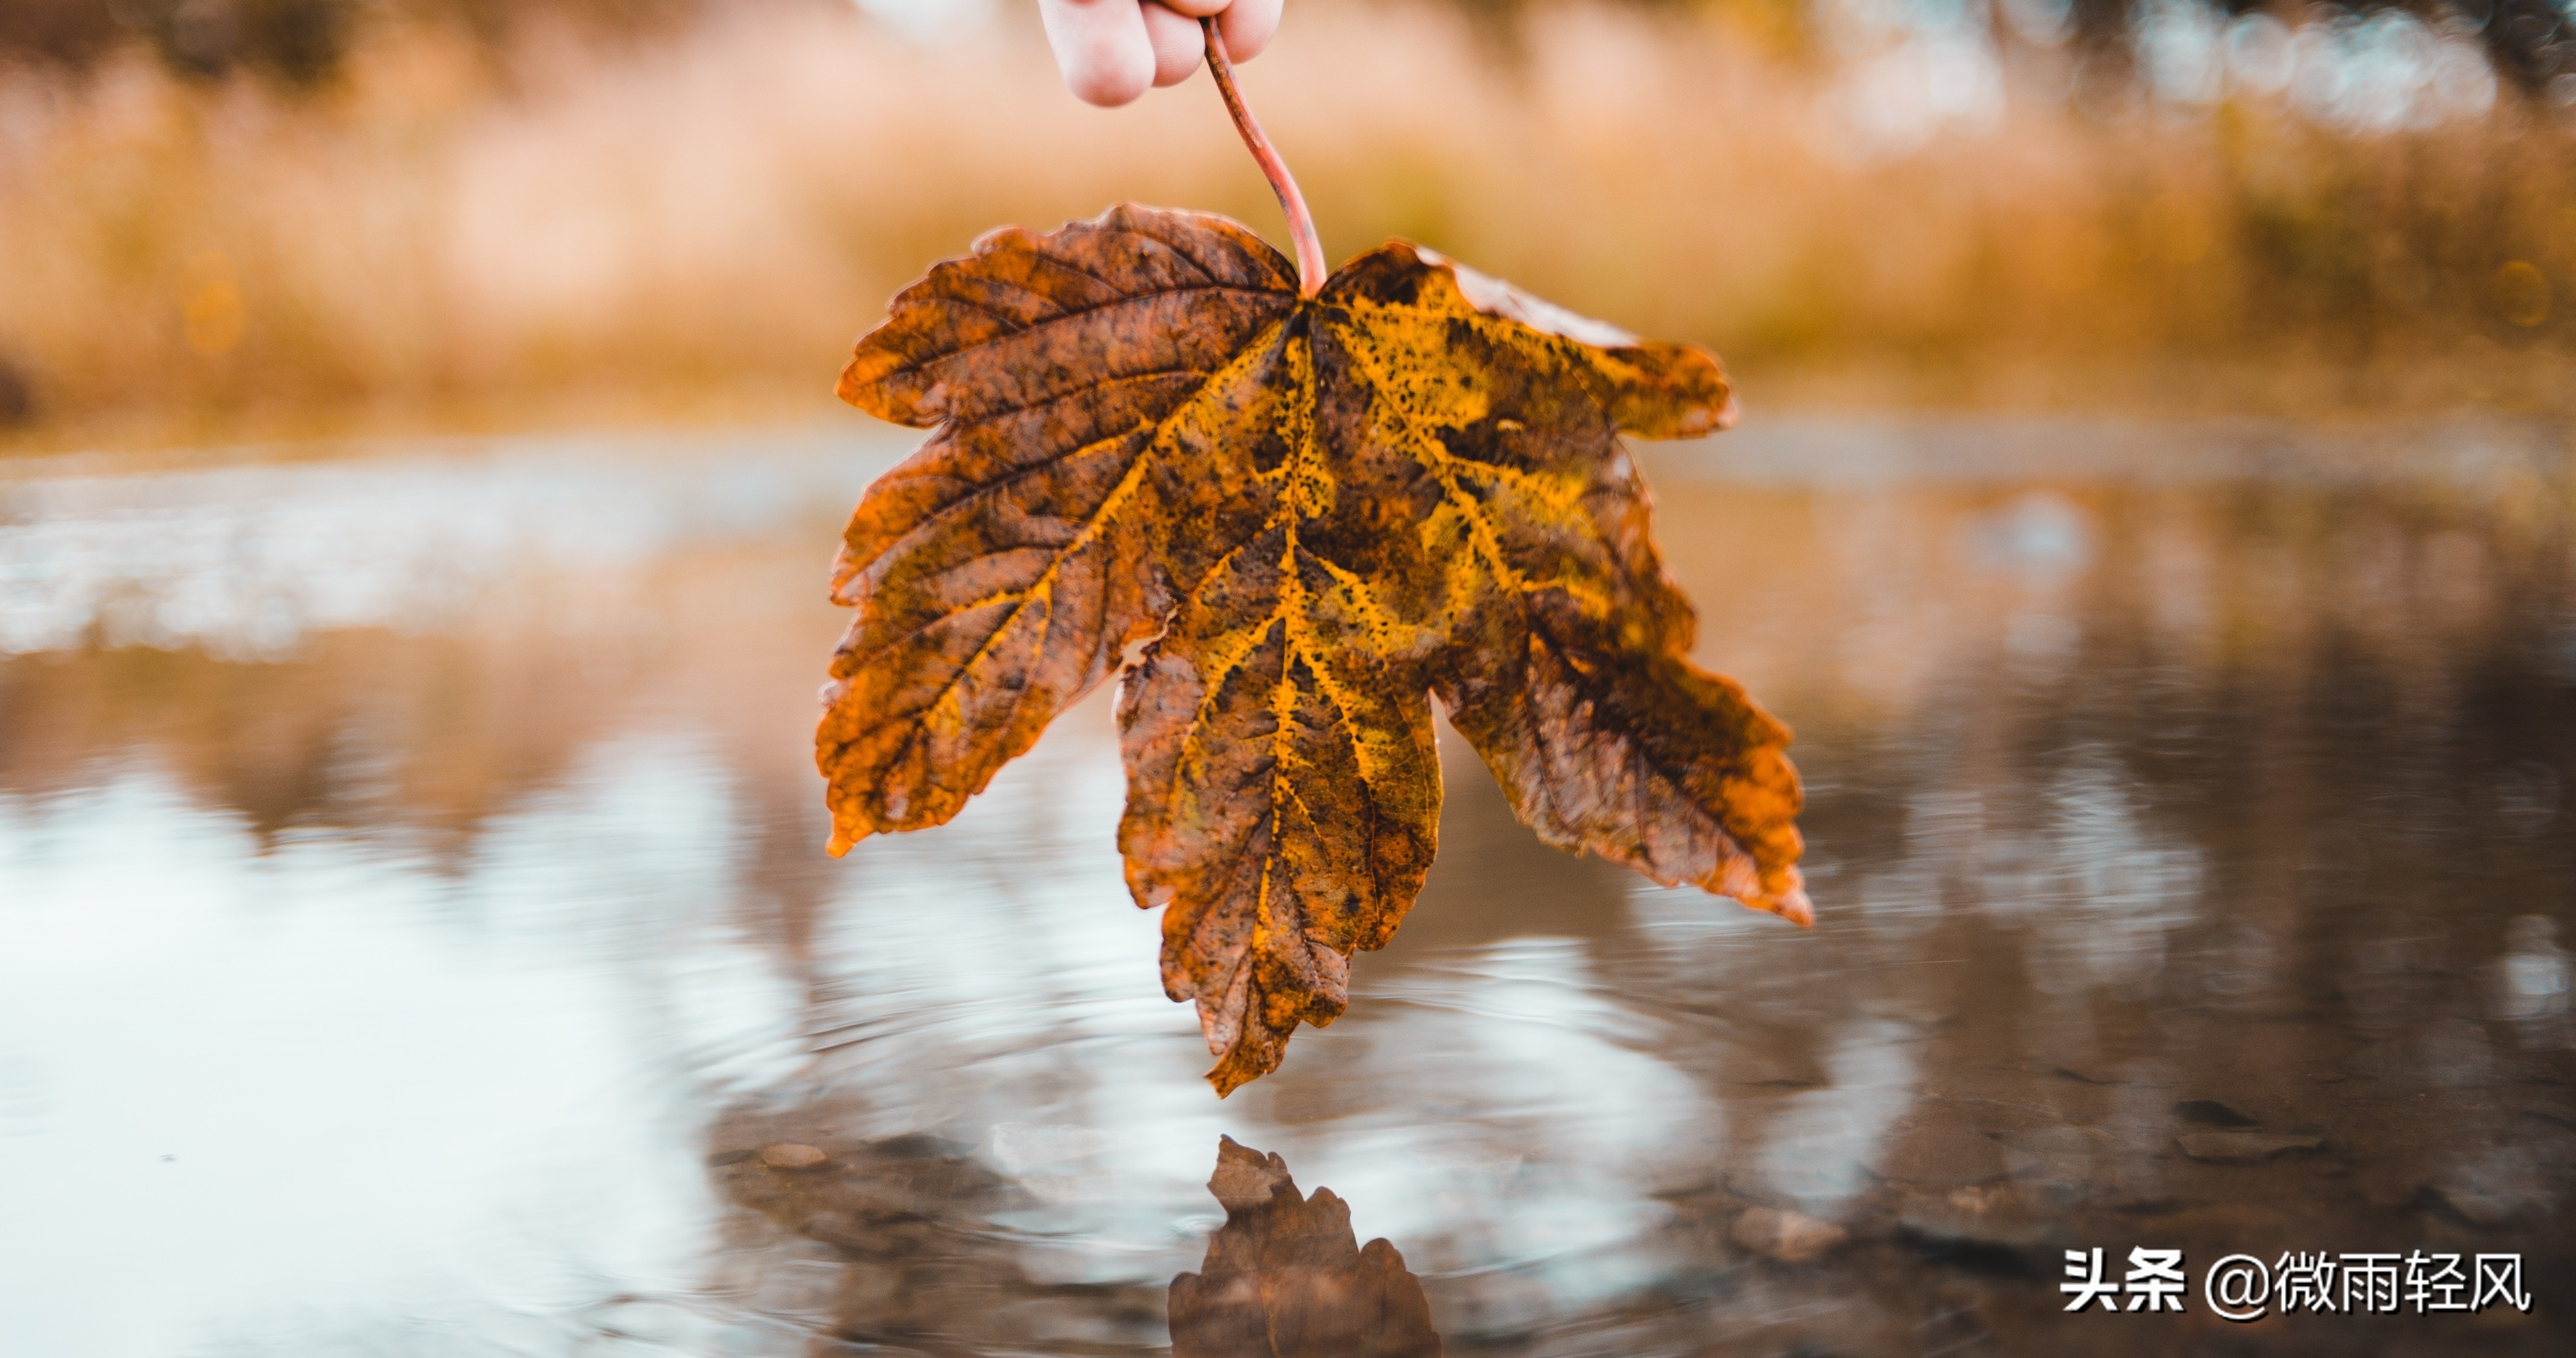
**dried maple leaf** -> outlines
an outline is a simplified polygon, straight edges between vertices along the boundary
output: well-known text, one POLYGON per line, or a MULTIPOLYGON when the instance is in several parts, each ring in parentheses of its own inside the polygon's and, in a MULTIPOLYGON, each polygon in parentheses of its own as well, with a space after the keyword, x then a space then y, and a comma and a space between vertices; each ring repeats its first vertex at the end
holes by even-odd
POLYGON ((1211 64, 1290 213, 1299 263, 1222 216, 1130 206, 1045 234, 1003 229, 901 293, 841 376, 843 399, 890 421, 938 429, 918 453, 870 487, 844 536, 833 597, 859 611, 836 656, 818 743, 839 853, 867 834, 942 824, 1138 643, 1151 642, 1121 676, 1119 720, 1131 787, 1119 839, 1138 904, 1164 907, 1166 992, 1197 1003, 1221 1094, 1276 1067, 1297 1023, 1327 1024, 1345 1008, 1349 954, 1390 940, 1433 858, 1440 789, 1429 702, 1435 693, 1541 838, 1807 922, 1788 731, 1730 682, 1691 665, 1692 614, 1652 548, 1646 491, 1618 438, 1702 434, 1732 420, 1732 393, 1714 356, 1581 319, 1402 241, 1358 257, 1324 280, 1301 202, 1237 101, 1211 35, 1211 64))

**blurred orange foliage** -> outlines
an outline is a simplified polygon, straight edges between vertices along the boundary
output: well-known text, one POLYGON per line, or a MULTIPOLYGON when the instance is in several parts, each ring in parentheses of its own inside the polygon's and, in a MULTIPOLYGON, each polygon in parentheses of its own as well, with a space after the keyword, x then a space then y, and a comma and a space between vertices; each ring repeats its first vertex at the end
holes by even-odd
MULTIPOLYGON (((1275 227, 1276 213, 1203 79, 1111 114, 1075 104, 1020 7, 956 42, 909 38, 851 8, 775 0, 612 38, 578 25, 523 24, 498 48, 454 24, 388 20, 354 29, 337 76, 309 90, 265 78, 186 79, 135 49, 86 67, 0 70, 0 378, 40 442, 366 419, 415 426, 594 399, 643 416, 703 404, 821 418, 837 358, 902 284, 1001 222, 1045 228, 1123 199, 1207 208, 1275 227)), ((1754 402, 1851 397, 1934 405, 2283 407, 2486 404, 2565 410, 2572 324, 2545 300, 2576 288, 2576 137, 2564 118, 2507 91, 2490 115, 2369 137, 2312 126, 2277 104, 2224 101, 2205 112, 2067 97, 2060 51, 2011 63, 2000 114, 1980 127, 1939 127, 1898 155, 1853 143, 1827 114, 1845 70, 1781 37, 1760 5, 1649 12, 1601 3, 1536 7, 1508 52, 1451 8, 1301 2, 1279 44, 1243 77, 1309 191, 1334 260, 1402 234, 1578 309, 1727 352, 1754 402)))

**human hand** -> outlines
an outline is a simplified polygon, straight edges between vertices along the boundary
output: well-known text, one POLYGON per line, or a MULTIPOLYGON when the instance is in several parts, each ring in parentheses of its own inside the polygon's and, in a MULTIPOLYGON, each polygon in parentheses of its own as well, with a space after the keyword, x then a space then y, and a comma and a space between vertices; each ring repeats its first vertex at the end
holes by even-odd
POLYGON ((1214 15, 1230 61, 1248 60, 1264 48, 1278 25, 1282 0, 1039 0, 1044 26, 1068 88, 1081 100, 1105 108, 1131 103, 1150 86, 1170 86, 1187 78, 1199 66, 1204 50, 1199 18, 1214 15))

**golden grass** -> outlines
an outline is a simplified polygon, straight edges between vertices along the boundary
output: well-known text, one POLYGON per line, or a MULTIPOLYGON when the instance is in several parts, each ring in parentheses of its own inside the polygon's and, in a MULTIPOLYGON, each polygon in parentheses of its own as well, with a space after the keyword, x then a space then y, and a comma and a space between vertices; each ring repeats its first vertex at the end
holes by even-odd
MULTIPOLYGON (((1226 210, 1276 234, 1277 213, 1203 77, 1114 114, 1082 108, 1061 91, 1033 24, 1009 22, 970 44, 918 46, 837 7, 737 7, 671 39, 608 45, 536 38, 497 64, 445 31, 378 27, 362 37, 344 80, 319 97, 291 97, 250 81, 192 86, 136 57, 80 78, 0 71, 0 347, 36 397, 40 441, 283 429, 319 420, 416 425, 580 412, 819 411, 847 344, 901 284, 997 223, 1052 224, 1124 199, 1226 210)), ((1873 161, 1837 144, 1814 113, 1828 72, 1723 18, 1657 18, 1602 5, 1541 10, 1519 64, 1502 61, 1443 10, 1305 2, 1271 54, 1245 69, 1246 91, 1302 177, 1335 258, 1403 234, 1631 329, 1715 344, 1762 399, 2215 408, 2484 404, 2567 412, 2576 286, 2576 135, 2509 98, 2490 119, 2377 139, 2335 136, 2258 106, 2226 106, 2209 118, 2080 107, 2018 88, 1999 126, 1873 161)))

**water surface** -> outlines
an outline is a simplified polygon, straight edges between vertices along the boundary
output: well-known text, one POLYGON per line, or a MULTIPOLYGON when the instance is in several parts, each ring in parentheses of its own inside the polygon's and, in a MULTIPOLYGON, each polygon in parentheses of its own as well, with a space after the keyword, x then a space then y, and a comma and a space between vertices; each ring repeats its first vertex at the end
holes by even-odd
POLYGON ((1356 962, 1348 1017, 1297 1037, 1282 1071, 1219 1103, 1191 1013, 1161 998, 1155 920, 1129 903, 1112 841, 1123 787, 1106 691, 1072 712, 953 824, 829 858, 807 743, 822 666, 843 621, 821 590, 840 517, 906 443, 879 431, 468 442, 0 464, 0 1350, 12 1354, 1150 1354, 1233 1330, 1173 1302, 1176 1273, 1220 1293, 1225 1259, 1348 1213, 1322 1292, 1421 1302, 1448 1352, 1520 1355, 2140 1351, 2562 1353, 2575 1330, 2576 1042, 2566 946, 2576 915, 2576 449, 2563 429, 1762 421, 1715 441, 1647 452, 1667 558, 1702 608, 1700 660, 1740 678, 1800 732, 1815 930, 1537 845, 1452 734, 1439 864, 1396 944, 1356 962), (2226 1252, 2519 1252, 2533 1312, 2214 1320, 2196 1292, 2201 1268, 2226 1252), (2062 1313, 2063 1249, 2184 1248, 2196 1289, 2184 1317, 2062 1313), (1840 1229, 1838 1246, 1790 1260, 1763 1228, 1790 1213, 1840 1229), (1222 1136, 1279 1159, 1238 1164, 1234 1223, 1210 1186, 1222 1136), (2208 1133, 2301 1138, 2293 1149, 2239 1164, 2208 1133))

